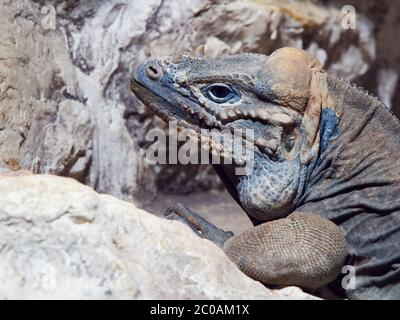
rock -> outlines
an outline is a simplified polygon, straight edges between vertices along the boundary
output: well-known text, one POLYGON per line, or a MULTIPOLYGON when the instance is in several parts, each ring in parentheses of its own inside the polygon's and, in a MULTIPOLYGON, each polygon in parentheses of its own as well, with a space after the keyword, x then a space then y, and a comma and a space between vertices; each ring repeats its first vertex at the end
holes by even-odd
POLYGON ((119 200, 109 195, 101 195, 72 179, 46 175, 28 175, 24 172, 18 176, 0 176, 0 299, 294 299, 312 299, 313 297, 294 287, 277 290, 271 290, 244 275, 225 255, 222 250, 210 242, 194 235, 189 228, 178 222, 161 219, 137 208, 133 204, 119 200))
POLYGON ((392 100, 394 96, 399 77, 399 73, 392 69, 385 69, 383 68, 379 70, 378 75, 378 87, 377 89, 381 100, 387 107, 392 108, 392 100))
MULTIPOLYGON (((361 0, 354 0, 350 3, 354 7, 358 17, 366 16, 373 25, 377 60, 369 62, 370 66, 368 71, 364 76, 357 80, 357 83, 367 89, 373 94, 379 97, 387 106, 391 108, 397 116, 400 116, 400 82, 398 76, 400 72, 400 46, 396 45, 400 29, 400 25, 398 22, 400 18, 400 1, 382 0, 367 1, 361 0)), ((332 2, 338 7, 348 5, 350 1, 344 0, 333 0, 332 2)), ((368 41, 368 37, 364 40, 368 41)))
MULTIPOLYGON (((0 3, 0 171, 24 169, 44 173, 73 177, 103 193, 108 193, 129 201, 139 201, 154 196, 157 191, 169 190, 175 193, 185 193, 222 186, 213 171, 202 166, 149 166, 144 160, 142 152, 146 145, 145 137, 148 130, 162 125, 129 91, 128 82, 132 68, 150 57, 174 54, 185 51, 192 52, 204 44, 204 54, 211 56, 242 52, 257 52, 267 54, 282 46, 302 47, 319 57, 331 73, 353 81, 365 75, 376 60, 375 43, 371 24, 360 15, 358 30, 344 30, 340 24, 340 8, 331 7, 315 2, 239 0, 233 1, 195 0, 179 2, 154 0, 64 1, 8 1, 0 3)), ((379 89, 387 95, 394 90, 379 89)), ((390 87, 394 87, 394 81, 389 82, 390 87)))

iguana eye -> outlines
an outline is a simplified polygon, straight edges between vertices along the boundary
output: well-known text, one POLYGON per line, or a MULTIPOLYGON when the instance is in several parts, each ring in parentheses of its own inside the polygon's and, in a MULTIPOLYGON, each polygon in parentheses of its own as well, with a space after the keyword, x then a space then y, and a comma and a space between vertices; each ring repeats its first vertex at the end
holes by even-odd
POLYGON ((235 92, 229 85, 221 83, 216 83, 208 86, 204 89, 204 91, 207 97, 213 101, 217 103, 222 103, 226 102, 230 100, 236 96, 235 92))

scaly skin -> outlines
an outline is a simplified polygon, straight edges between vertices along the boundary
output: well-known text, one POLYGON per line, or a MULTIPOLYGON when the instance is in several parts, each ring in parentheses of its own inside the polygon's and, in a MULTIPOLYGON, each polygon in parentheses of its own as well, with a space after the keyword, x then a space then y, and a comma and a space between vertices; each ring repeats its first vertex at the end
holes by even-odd
MULTIPOLYGON (((131 88, 135 95, 165 120, 177 120, 180 127, 193 129, 202 137, 201 128, 224 130, 252 128, 255 135, 254 144, 246 140, 246 148, 254 153, 254 170, 245 175, 235 175, 234 169, 243 165, 243 159, 233 156, 233 165, 214 165, 215 169, 231 194, 253 221, 255 227, 235 236, 212 225, 180 204, 167 211, 167 218, 179 220, 189 225, 195 232, 219 245, 244 273, 266 284, 296 285, 309 289, 317 289, 327 285, 337 287, 342 266, 346 264, 354 265, 356 273, 356 288, 347 288, 344 292, 349 298, 400 298, 400 168, 400 125, 398 119, 378 100, 342 81, 328 75, 317 60, 302 50, 284 47, 269 56, 254 54, 240 54, 218 59, 194 58, 187 56, 162 58, 147 62, 136 70, 131 81, 131 88)), ((211 137, 211 150, 221 147, 215 137, 211 137)))

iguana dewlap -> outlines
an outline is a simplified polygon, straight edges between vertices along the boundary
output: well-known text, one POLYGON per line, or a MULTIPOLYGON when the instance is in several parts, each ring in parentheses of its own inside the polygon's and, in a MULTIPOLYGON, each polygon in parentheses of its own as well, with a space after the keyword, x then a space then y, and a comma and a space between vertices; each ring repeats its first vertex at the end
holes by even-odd
POLYGON ((215 165, 215 169, 231 194, 253 221, 254 227, 236 236, 215 227, 191 211, 179 205, 169 211, 169 218, 181 220, 205 237, 220 245, 229 257, 248 275, 267 284, 292 285, 313 289, 340 282, 342 266, 349 264, 355 267, 356 288, 346 288, 345 293, 350 298, 400 298, 400 122, 381 102, 362 91, 327 74, 316 59, 300 49, 283 48, 268 56, 257 54, 239 54, 217 59, 197 58, 186 56, 161 58, 147 62, 136 69, 130 85, 134 94, 165 120, 179 120, 179 126, 197 129, 252 129, 255 134, 254 143, 249 147, 254 153, 254 170, 246 175, 236 175, 233 169, 241 163, 235 158, 233 165, 215 165))

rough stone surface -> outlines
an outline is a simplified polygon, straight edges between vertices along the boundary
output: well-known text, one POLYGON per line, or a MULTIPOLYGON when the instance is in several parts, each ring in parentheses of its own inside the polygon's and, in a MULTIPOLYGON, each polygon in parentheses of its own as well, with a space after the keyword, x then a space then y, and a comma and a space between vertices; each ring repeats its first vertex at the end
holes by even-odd
MULTIPOLYGON (((340 24, 341 14, 339 8, 324 4, 320 1, 260 0, 235 1, 209 0, 176 1, 162 0, 126 0, 50 1, 6 0, 0 2, 0 170, 29 169, 36 173, 49 173, 73 177, 103 193, 108 193, 127 200, 141 200, 155 195, 157 191, 177 193, 187 193, 221 186, 210 167, 151 166, 144 162, 142 149, 146 146, 145 135, 151 127, 165 127, 129 91, 127 84, 133 67, 151 57, 173 54, 186 51, 197 52, 199 46, 204 45, 204 52, 208 57, 240 52, 258 52, 268 54, 282 46, 302 47, 316 55, 330 72, 344 78, 357 81, 366 77, 377 61, 375 35, 371 23, 358 13, 357 30, 344 30, 340 24), (55 29, 48 28, 50 8, 55 8, 55 29)), ((396 93, 397 75, 391 71, 391 65, 385 65, 379 75, 381 85, 371 84, 386 102, 396 93)))
POLYGON ((71 179, 47 175, 27 175, 23 173, 19 176, 0 175, 0 299, 214 299, 310 299, 314 298, 293 287, 272 291, 244 275, 225 255, 222 250, 210 242, 194 235, 190 229, 182 224, 162 219, 136 208, 133 204, 119 200, 111 196, 98 194, 90 188, 71 179))
MULTIPOLYGON (((394 111, 398 117, 400 114, 400 83, 399 79, 400 67, 400 47, 397 43, 400 30, 400 25, 398 22, 400 19, 400 1, 384 0, 369 1, 361 0, 352 0, 351 3, 354 7, 358 15, 364 15, 370 20, 374 28, 373 36, 376 44, 376 59, 370 62, 370 67, 367 73, 356 82, 365 87, 374 94, 380 97, 383 102, 394 111)), ((335 0, 334 2, 337 6, 341 6, 349 4, 349 0, 335 0)))

